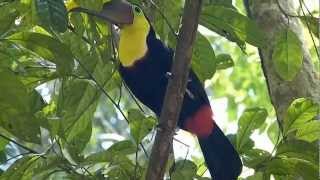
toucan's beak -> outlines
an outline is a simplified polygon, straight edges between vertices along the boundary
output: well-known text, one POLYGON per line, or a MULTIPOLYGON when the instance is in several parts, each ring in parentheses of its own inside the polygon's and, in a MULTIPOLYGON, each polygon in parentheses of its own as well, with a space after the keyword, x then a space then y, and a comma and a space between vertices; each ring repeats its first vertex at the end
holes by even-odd
POLYGON ((83 12, 88 14, 94 16, 101 18, 111 23, 119 26, 123 25, 132 24, 134 19, 134 16, 131 4, 124 0, 112 0, 109 2, 104 4, 102 10, 99 12, 79 7, 69 10, 72 12, 83 12))

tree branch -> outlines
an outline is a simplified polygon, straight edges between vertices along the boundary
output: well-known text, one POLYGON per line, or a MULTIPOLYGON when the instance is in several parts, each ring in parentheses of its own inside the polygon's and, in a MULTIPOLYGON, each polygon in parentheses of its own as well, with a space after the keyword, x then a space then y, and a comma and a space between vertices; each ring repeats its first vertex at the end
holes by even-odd
POLYGON ((171 71, 173 74, 172 79, 170 79, 168 85, 160 118, 160 128, 158 129, 151 155, 149 162, 146 178, 148 180, 162 180, 163 178, 168 156, 171 148, 174 132, 178 121, 187 83, 192 54, 192 46, 195 40, 198 24, 201 8, 202 0, 186 0, 182 20, 182 26, 179 33, 175 56, 171 71))

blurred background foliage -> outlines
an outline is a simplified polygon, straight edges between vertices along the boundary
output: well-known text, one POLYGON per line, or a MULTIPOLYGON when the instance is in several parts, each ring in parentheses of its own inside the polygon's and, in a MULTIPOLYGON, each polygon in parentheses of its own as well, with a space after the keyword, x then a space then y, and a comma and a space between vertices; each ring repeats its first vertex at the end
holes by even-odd
MULTIPOLYGON (((156 116, 135 99, 122 81, 117 71, 118 63, 116 52, 116 30, 101 19, 78 13, 67 13, 72 8, 78 6, 99 11, 106 0, 0 0, 0 179, 143 179, 156 127, 156 116)), ((290 179, 297 176, 309 180, 318 178, 319 160, 318 148, 315 142, 320 138, 320 123, 315 120, 319 112, 319 105, 311 100, 302 98, 293 102, 284 121, 279 126, 269 96, 256 47, 265 48, 265 34, 246 15, 242 0, 206 0, 202 11, 198 36, 194 47, 192 66, 204 84, 212 105, 217 123, 221 126, 241 155, 245 166, 241 179, 290 179)), ((172 156, 168 165, 168 176, 175 180, 190 179, 205 180, 208 176, 201 153, 194 137, 186 132, 178 131, 174 143, 174 157, 172 156)), ((160 38, 170 46, 174 48, 183 8, 183 1, 162 0, 157 2, 138 0, 131 0, 143 8, 150 19, 160 38)), ((301 16, 301 21, 310 25, 303 28, 315 68, 319 73, 319 60, 307 27, 312 28, 315 43, 319 43, 318 9, 319 2, 304 0, 313 16, 301 16)), ((302 48, 294 33, 290 41, 279 41, 279 53, 275 55, 275 59, 292 50, 284 49, 289 45, 297 52, 302 48)), ((293 53, 293 62, 278 65, 279 69, 288 66, 296 68, 289 72, 278 72, 283 78, 294 76, 299 69, 299 53, 293 53)))

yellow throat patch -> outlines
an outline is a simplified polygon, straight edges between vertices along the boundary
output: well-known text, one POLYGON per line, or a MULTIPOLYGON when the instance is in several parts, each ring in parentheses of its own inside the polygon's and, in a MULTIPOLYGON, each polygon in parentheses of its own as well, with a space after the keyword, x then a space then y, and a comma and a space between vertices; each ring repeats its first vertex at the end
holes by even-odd
POLYGON ((132 24, 121 27, 120 32, 119 53, 119 58, 122 65, 126 67, 132 66, 135 62, 141 59, 146 53, 148 49, 147 44, 147 36, 149 32, 150 28, 149 22, 147 20, 142 11, 139 7, 135 6, 133 7, 134 15, 134 19, 132 24))

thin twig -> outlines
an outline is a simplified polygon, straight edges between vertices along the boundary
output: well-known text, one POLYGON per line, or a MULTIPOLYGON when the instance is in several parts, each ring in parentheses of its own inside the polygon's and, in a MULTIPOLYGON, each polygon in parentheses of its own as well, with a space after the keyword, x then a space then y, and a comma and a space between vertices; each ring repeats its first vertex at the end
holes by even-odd
POLYGON ((2 134, 0 134, 0 138, 1 137, 6 140, 13 143, 14 144, 26 150, 30 153, 35 154, 41 154, 37 152, 37 151, 30 148, 20 143, 19 143, 16 141, 2 134))
MULTIPOLYGON (((310 25, 308 21, 305 21, 305 22, 307 26, 308 31, 311 37, 313 44, 314 47, 318 58, 320 61, 320 55, 314 39, 313 34, 312 34, 310 25)), ((304 3, 304 1, 300 0, 299 1, 300 7, 302 12, 305 18, 306 16, 306 15, 303 9, 302 4, 303 3, 305 7, 311 16, 312 18, 312 15, 310 11, 308 9, 304 3)))

